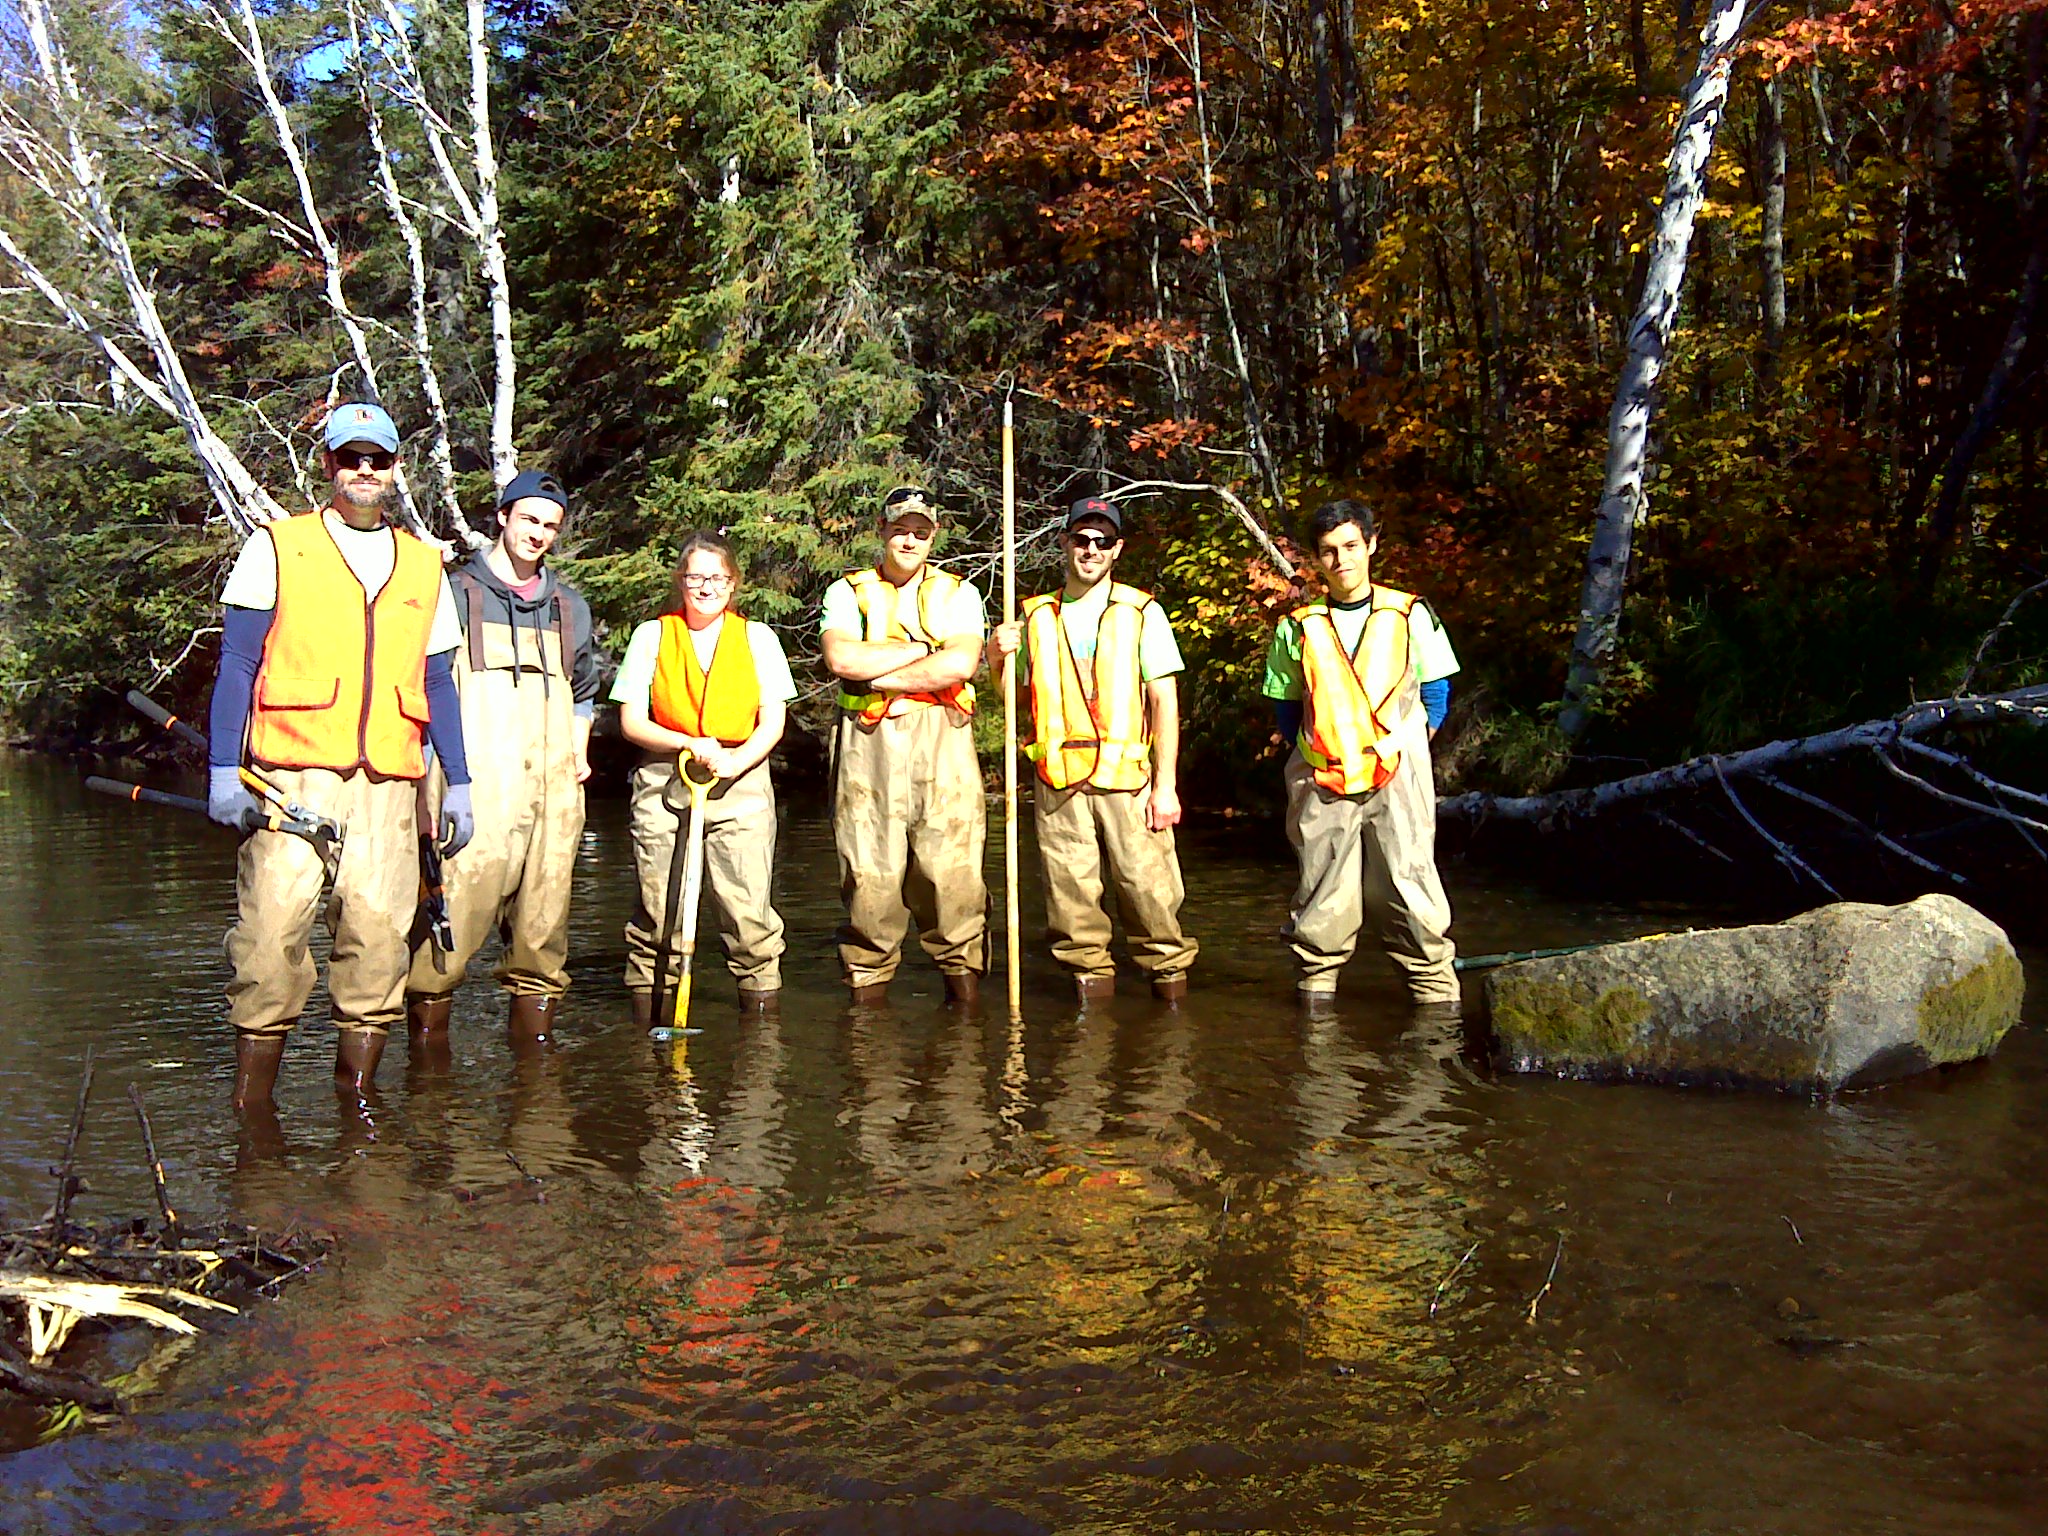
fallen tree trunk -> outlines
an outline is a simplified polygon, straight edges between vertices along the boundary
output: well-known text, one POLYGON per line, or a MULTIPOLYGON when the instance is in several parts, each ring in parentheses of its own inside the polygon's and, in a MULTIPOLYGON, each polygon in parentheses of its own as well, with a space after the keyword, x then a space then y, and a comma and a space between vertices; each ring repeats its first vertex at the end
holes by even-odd
MULTIPOLYGON (((1990 816, 2048 830, 2040 821, 2002 807, 1936 791, 1891 759, 1894 751, 1929 753, 1970 774, 1977 774, 1963 759, 1916 744, 1916 738, 1957 726, 2015 722, 2048 725, 2048 686, 2035 686, 1998 694, 1957 696, 1917 703, 1896 715, 1802 738, 1782 740, 1734 753, 1704 755, 1661 769, 1598 785, 1516 798, 1473 791, 1446 798, 1438 807, 1440 818, 1474 823, 1500 819, 1555 827, 1678 791, 1723 786, 1728 778, 1763 777, 1783 769, 1860 750, 1875 752, 1895 776, 1903 774, 1940 798, 1958 800, 1990 816)), ((1978 787, 1994 797, 2011 796, 2048 812, 2048 799, 1977 775, 1978 787)))

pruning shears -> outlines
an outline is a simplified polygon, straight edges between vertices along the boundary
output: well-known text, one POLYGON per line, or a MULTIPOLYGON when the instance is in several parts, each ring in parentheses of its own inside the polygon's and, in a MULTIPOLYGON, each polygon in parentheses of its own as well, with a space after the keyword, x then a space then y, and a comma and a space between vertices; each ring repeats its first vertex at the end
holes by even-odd
MULTIPOLYGON (((259 818, 249 830, 267 829, 301 837, 313 844, 325 862, 337 856, 343 841, 343 828, 337 820, 314 811, 290 798, 279 786, 257 770, 243 765, 238 771, 241 782, 259 799, 259 818)), ((203 749, 208 745, 206 737, 192 725, 169 712, 137 689, 126 693, 126 703, 180 740, 203 749)), ((89 781, 87 786, 134 800, 179 805, 182 798, 111 780, 89 781)), ((204 802, 189 802, 204 811, 204 802)))

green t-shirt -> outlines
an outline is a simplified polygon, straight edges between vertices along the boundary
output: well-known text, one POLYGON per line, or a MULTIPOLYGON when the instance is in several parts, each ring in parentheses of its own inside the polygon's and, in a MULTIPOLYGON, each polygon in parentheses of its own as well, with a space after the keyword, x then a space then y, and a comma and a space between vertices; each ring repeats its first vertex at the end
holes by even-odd
MULTIPOLYGON (((1262 691, 1265 697, 1278 700, 1302 700, 1305 695, 1300 623, 1291 615, 1281 619, 1268 653, 1262 691)), ((1409 614, 1411 649, 1418 683, 1432 682, 1455 674, 1461 667, 1446 635, 1429 605, 1419 600, 1409 614)), ((1350 608, 1328 605, 1341 644, 1349 654, 1355 654, 1370 612, 1370 602, 1350 608)))
MULTIPOLYGON (((1079 598, 1063 600, 1059 606, 1062 627, 1078 667, 1086 668, 1094 657, 1100 625, 1109 605, 1111 581, 1105 578, 1079 598)), ((1182 672, 1185 665, 1163 607, 1155 601, 1144 607, 1139 642, 1140 679, 1147 682, 1182 672)), ((1019 649, 1019 680, 1028 679, 1030 669, 1028 646, 1019 649)))

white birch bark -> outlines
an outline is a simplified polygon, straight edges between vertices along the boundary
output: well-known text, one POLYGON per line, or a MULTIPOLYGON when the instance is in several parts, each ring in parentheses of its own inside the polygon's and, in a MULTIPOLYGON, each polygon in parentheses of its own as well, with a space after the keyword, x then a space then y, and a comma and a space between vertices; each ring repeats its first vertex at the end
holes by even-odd
MULTIPOLYGON (((1795 766, 1860 751, 1921 750, 1910 745, 1917 737, 1960 726, 2017 723, 2048 726, 2048 687, 2035 686, 1992 695, 1960 695, 1917 703, 1889 718, 1868 721, 1802 738, 1780 740, 1731 754, 1710 754, 1657 770, 1585 788, 1515 798, 1472 791, 1446 798, 1438 806, 1439 817, 1448 820, 1495 820, 1559 825, 1678 791, 1704 788, 1730 776, 1765 776, 1795 766)), ((2048 800, 2005 785, 1997 786, 2006 795, 2048 806, 2048 800)), ((1990 814, 2000 814, 1995 807, 1980 807, 1990 814)))
POLYGON ((466 521, 456 492, 450 425, 444 395, 434 361, 428 308, 426 259, 420 231, 397 182, 390 152, 384 139, 382 110, 363 47, 362 16, 354 0, 346 8, 357 89, 378 171, 378 187, 387 213, 398 230, 407 251, 412 348, 423 400, 428 410, 431 435, 428 447, 428 458, 450 533, 476 549, 487 542, 466 521))
POLYGON ((94 344, 115 373, 182 426, 219 508, 242 534, 286 513, 211 427, 158 311, 153 287, 141 275, 125 233, 111 208, 98 158, 90 148, 84 127, 85 101, 47 0, 21 0, 21 15, 27 26, 36 81, 43 96, 54 140, 23 114, 9 109, 0 125, 0 155, 69 223, 85 248, 109 261, 129 311, 128 320, 149 356, 146 369, 88 313, 89 306, 53 281, 10 234, 0 231, 0 250, 69 326, 94 344))
POLYGON ((1655 395, 1676 318, 1695 220, 1705 192, 1706 173, 1726 103, 1735 47, 1747 16, 1744 0, 1715 0, 1703 30, 1698 69, 1684 93, 1642 292, 1629 332, 1627 353, 1611 411, 1605 476, 1587 562, 1560 726, 1568 739, 1578 739, 1588 722, 1592 702, 1612 663, 1628 576, 1633 535, 1644 514, 1648 498, 1644 480, 1655 395))
MULTIPOLYGON (((278 94, 252 0, 239 0, 237 17, 232 19, 210 5, 205 8, 209 24, 239 54, 256 84, 266 114, 294 180, 303 219, 302 228, 313 249, 308 253, 320 264, 324 292, 330 309, 349 343, 364 392, 371 401, 382 403, 383 392, 365 326, 346 298, 341 254, 322 219, 307 164, 285 106, 278 94)), ((402 459, 396 467, 394 486, 402 518, 413 532, 428 539, 432 536, 418 508, 402 459)))
POLYGON ((499 219, 497 188, 498 168, 489 119, 489 67, 488 38, 483 0, 468 0, 469 133, 457 129, 429 100, 424 74, 408 33, 409 17, 395 0, 377 0, 396 95, 417 115, 442 186, 455 211, 451 214, 438 203, 429 209, 467 237, 475 247, 489 293, 493 344, 493 389, 490 437, 494 480, 501 488, 518 470, 514 445, 516 364, 512 340, 510 286, 499 219), (466 147, 470 175, 467 181, 456 163, 457 146, 466 147))
POLYGON ((475 236, 490 296, 494 362, 491 451, 495 483, 502 488, 519 470, 514 440, 516 361, 513 348, 510 286, 499 216, 498 167, 490 123, 489 53, 484 0, 467 0, 472 158, 477 187, 475 236))

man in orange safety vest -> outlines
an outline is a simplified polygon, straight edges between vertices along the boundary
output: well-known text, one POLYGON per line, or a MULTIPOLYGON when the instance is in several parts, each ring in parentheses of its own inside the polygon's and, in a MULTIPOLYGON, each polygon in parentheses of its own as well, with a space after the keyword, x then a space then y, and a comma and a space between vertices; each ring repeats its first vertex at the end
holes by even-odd
POLYGON ((1457 658, 1428 604, 1417 596, 1373 583, 1370 566, 1378 545, 1373 510, 1358 500, 1325 503, 1308 520, 1306 536, 1328 585, 1328 599, 1305 604, 1281 621, 1269 651, 1263 692, 1276 702, 1282 737, 1293 746, 1286 768, 1288 834, 1299 855, 1300 875, 1284 935, 1297 960, 1299 997, 1310 1009, 1329 1003, 1367 917, 1418 1006, 1458 1003, 1450 908, 1435 862, 1435 798, 1429 744, 1444 715, 1457 658))
POLYGON ((1124 546, 1121 510, 1107 498, 1089 497, 1072 504, 1065 521, 1066 571, 1062 589, 1026 600, 1019 621, 998 626, 990 642, 992 667, 1020 655, 1030 698, 1027 756, 1035 766, 1035 829, 1043 866, 1049 934, 1055 959, 1071 974, 1083 1001, 1114 994, 1111 921, 1102 904, 1106 884, 1112 887, 1135 963, 1161 999, 1182 998, 1198 945, 1181 930, 1178 913, 1185 894, 1172 831, 1182 817, 1177 788, 1178 707, 1177 676, 1184 666, 1164 610, 1151 594, 1112 579, 1124 546))
POLYGON ((223 591, 223 639, 209 722, 209 814, 224 824, 251 828, 260 817, 242 768, 252 764, 289 799, 339 823, 344 835, 332 871, 312 844, 283 830, 254 829, 242 844, 238 863, 236 923, 228 935, 230 1021, 238 1032, 234 1107, 243 1112, 268 1110, 285 1042, 317 979, 308 943, 331 874, 329 1006, 337 1030, 336 1087, 360 1104, 370 1087, 389 1029, 403 1019, 409 932, 419 888, 415 787, 426 771, 423 738, 430 737, 447 780, 439 810, 444 853, 455 853, 475 829, 452 660, 463 633, 437 549, 387 522, 400 439, 388 414, 374 403, 347 403, 331 411, 324 434, 331 501, 322 509, 272 522, 245 541, 223 591))
POLYGON ((902 943, 915 916, 923 946, 940 970, 949 1001, 971 1005, 986 967, 985 802, 971 724, 976 701, 971 680, 981 664, 987 626, 982 595, 972 584, 929 564, 940 508, 924 491, 907 485, 887 493, 879 517, 880 559, 833 583, 824 594, 821 635, 824 664, 841 682, 834 742, 834 834, 848 919, 840 930, 839 958, 855 1002, 880 1002, 900 964, 902 943))

